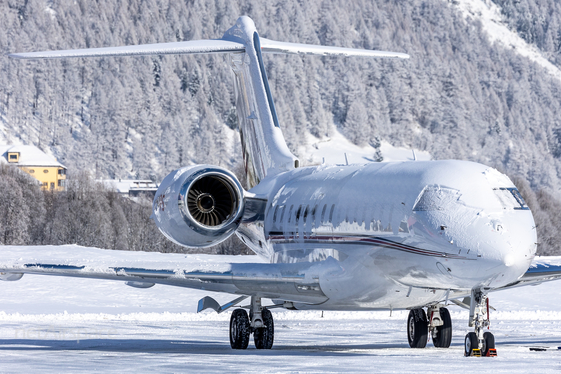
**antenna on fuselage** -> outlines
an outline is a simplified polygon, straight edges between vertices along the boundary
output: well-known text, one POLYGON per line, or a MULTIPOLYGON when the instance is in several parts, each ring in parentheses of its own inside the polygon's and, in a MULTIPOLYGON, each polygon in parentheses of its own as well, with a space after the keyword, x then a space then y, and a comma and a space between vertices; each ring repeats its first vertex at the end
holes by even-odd
POLYGON ((412 149, 413 157, 413 161, 417 161, 417 157, 414 149, 412 149))

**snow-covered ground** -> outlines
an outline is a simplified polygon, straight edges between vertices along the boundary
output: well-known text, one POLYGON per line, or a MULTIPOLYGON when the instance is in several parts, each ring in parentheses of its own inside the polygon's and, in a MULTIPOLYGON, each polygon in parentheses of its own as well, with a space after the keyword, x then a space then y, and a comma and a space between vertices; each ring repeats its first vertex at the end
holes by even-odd
MULTIPOLYGON (((195 314, 197 301, 210 293, 157 285, 148 289, 130 288, 122 282, 25 275, 19 282, 0 282, 0 347, 1 353, 0 372, 88 372, 92 371, 121 372, 331 372, 370 371, 399 373, 481 371, 497 373, 528 372, 558 372, 561 368, 561 351, 529 352, 529 346, 561 347, 561 303, 558 296, 560 283, 555 282, 498 292, 491 295, 491 303, 498 311, 491 312, 492 330, 496 337, 499 357, 495 358, 463 358, 463 338, 467 331, 467 311, 454 306, 450 307, 455 331, 451 349, 435 349, 430 342, 429 347, 421 350, 408 348, 405 327, 406 312, 347 312, 322 312, 273 310, 275 321, 275 345, 270 351, 256 350, 252 343, 247 351, 232 351, 228 339, 229 312, 218 315, 212 311, 195 314)), ((171 262, 205 262, 212 267, 228 262, 258 262, 255 257, 183 255, 170 255, 171 262)), ((161 262, 163 254, 142 254, 142 261, 161 262)), ((215 294, 215 299, 226 302, 232 296, 215 294)), ((136 258, 138 253, 124 252, 121 256, 136 258)), ((0 247, 3 252, 9 251, 10 247, 0 247)))

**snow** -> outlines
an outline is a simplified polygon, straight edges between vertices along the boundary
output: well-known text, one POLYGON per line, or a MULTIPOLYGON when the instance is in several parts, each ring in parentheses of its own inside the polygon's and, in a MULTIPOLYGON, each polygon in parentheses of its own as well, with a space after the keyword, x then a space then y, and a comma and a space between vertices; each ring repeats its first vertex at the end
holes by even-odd
POLYGON ((39 148, 32 145, 0 145, 0 157, 0 162, 4 162, 7 163, 8 152, 15 152, 19 153, 19 161, 12 164, 19 166, 35 166, 58 167, 66 167, 58 162, 56 158, 43 152, 39 148))
MULTIPOLYGON (((355 145, 347 139, 335 128, 330 131, 332 136, 319 140, 308 133, 307 146, 302 149, 300 153, 306 155, 305 161, 307 165, 322 164, 345 164, 362 163, 375 161, 374 157, 376 153, 376 149, 370 145, 366 145, 362 147, 355 145), (345 159, 346 154, 347 160, 345 159)), ((413 150, 405 147, 394 147, 387 142, 382 140, 380 149, 382 153, 384 161, 397 161, 414 160, 413 150)), ((430 160, 431 156, 429 152, 415 150, 415 156, 417 160, 430 160)))
POLYGON ((503 20, 500 8, 490 0, 457 0, 452 2, 461 12, 464 17, 479 20, 491 43, 499 43, 543 67, 546 71, 557 79, 561 80, 561 70, 542 56, 538 48, 529 44, 514 32, 508 29, 507 25, 503 20))
MULTIPOLYGON (((0 306, 0 349, 2 353, 1 372, 89 372, 94 370, 108 372, 321 372, 373 371, 403 373, 433 372, 437 373, 486 370, 493 373, 556 372, 561 368, 561 351, 530 352, 528 346, 556 347, 561 345, 561 309, 557 300, 559 284, 555 282, 492 293, 490 299, 497 312, 491 311, 491 330, 496 336, 498 358, 463 358, 463 338, 469 330, 467 326, 468 311, 450 305, 454 331, 451 349, 435 349, 430 341, 426 349, 408 349, 405 327, 406 311, 359 312, 327 312, 301 311, 272 310, 275 320, 275 343, 271 351, 256 350, 251 342, 248 351, 232 351, 229 346, 228 335, 229 311, 219 315, 212 311, 195 314, 196 304, 201 297, 209 295, 221 302, 232 300, 234 296, 157 285, 148 289, 129 288, 123 282, 31 275, 26 275, 18 282, 1 282, 0 306)), ((178 261, 203 264, 210 268, 220 268, 231 262, 259 262, 255 256, 223 256, 117 252, 116 256, 131 259, 132 263, 162 264, 167 257, 173 265, 178 261)), ((3 246, 2 253, 13 251, 13 247, 3 246)))
POLYGON ((150 191, 155 193, 158 188, 157 184, 151 180, 137 180, 119 179, 117 180, 96 180, 99 182, 103 183, 107 188, 111 188, 122 194, 128 195, 131 191, 138 191, 145 192, 150 191))

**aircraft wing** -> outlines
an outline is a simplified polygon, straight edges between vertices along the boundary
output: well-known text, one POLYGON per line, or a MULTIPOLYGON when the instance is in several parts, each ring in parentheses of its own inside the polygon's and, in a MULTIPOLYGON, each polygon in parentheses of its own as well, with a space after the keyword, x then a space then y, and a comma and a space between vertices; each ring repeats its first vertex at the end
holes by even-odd
MULTIPOLYGON (((333 259, 315 263, 281 264, 255 263, 226 263, 208 260, 212 255, 191 255, 117 251, 71 245, 62 246, 0 246, 0 279, 7 281, 19 280, 24 274, 36 274, 126 281, 131 287, 146 288, 160 284, 226 293, 314 304, 324 302, 327 298, 321 289, 318 279, 320 273, 339 265, 333 259)), ((255 256, 228 256, 241 262, 246 257, 255 261, 255 256)))
POLYGON ((533 284, 536 284, 548 281, 556 280, 561 278, 561 257, 557 256, 541 256, 535 258, 526 273, 517 281, 505 287, 506 288, 515 287, 533 284))

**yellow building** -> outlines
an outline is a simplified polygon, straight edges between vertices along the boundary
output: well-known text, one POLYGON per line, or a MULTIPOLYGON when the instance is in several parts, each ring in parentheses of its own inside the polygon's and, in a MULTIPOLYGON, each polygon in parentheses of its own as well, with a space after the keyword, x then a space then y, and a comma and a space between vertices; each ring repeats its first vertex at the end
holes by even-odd
POLYGON ((0 155, 2 155, 1 162, 7 163, 18 167, 32 176, 40 182, 43 190, 54 190, 61 191, 66 189, 66 167, 60 163, 52 156, 48 155, 35 146, 25 145, 0 145, 0 155))

